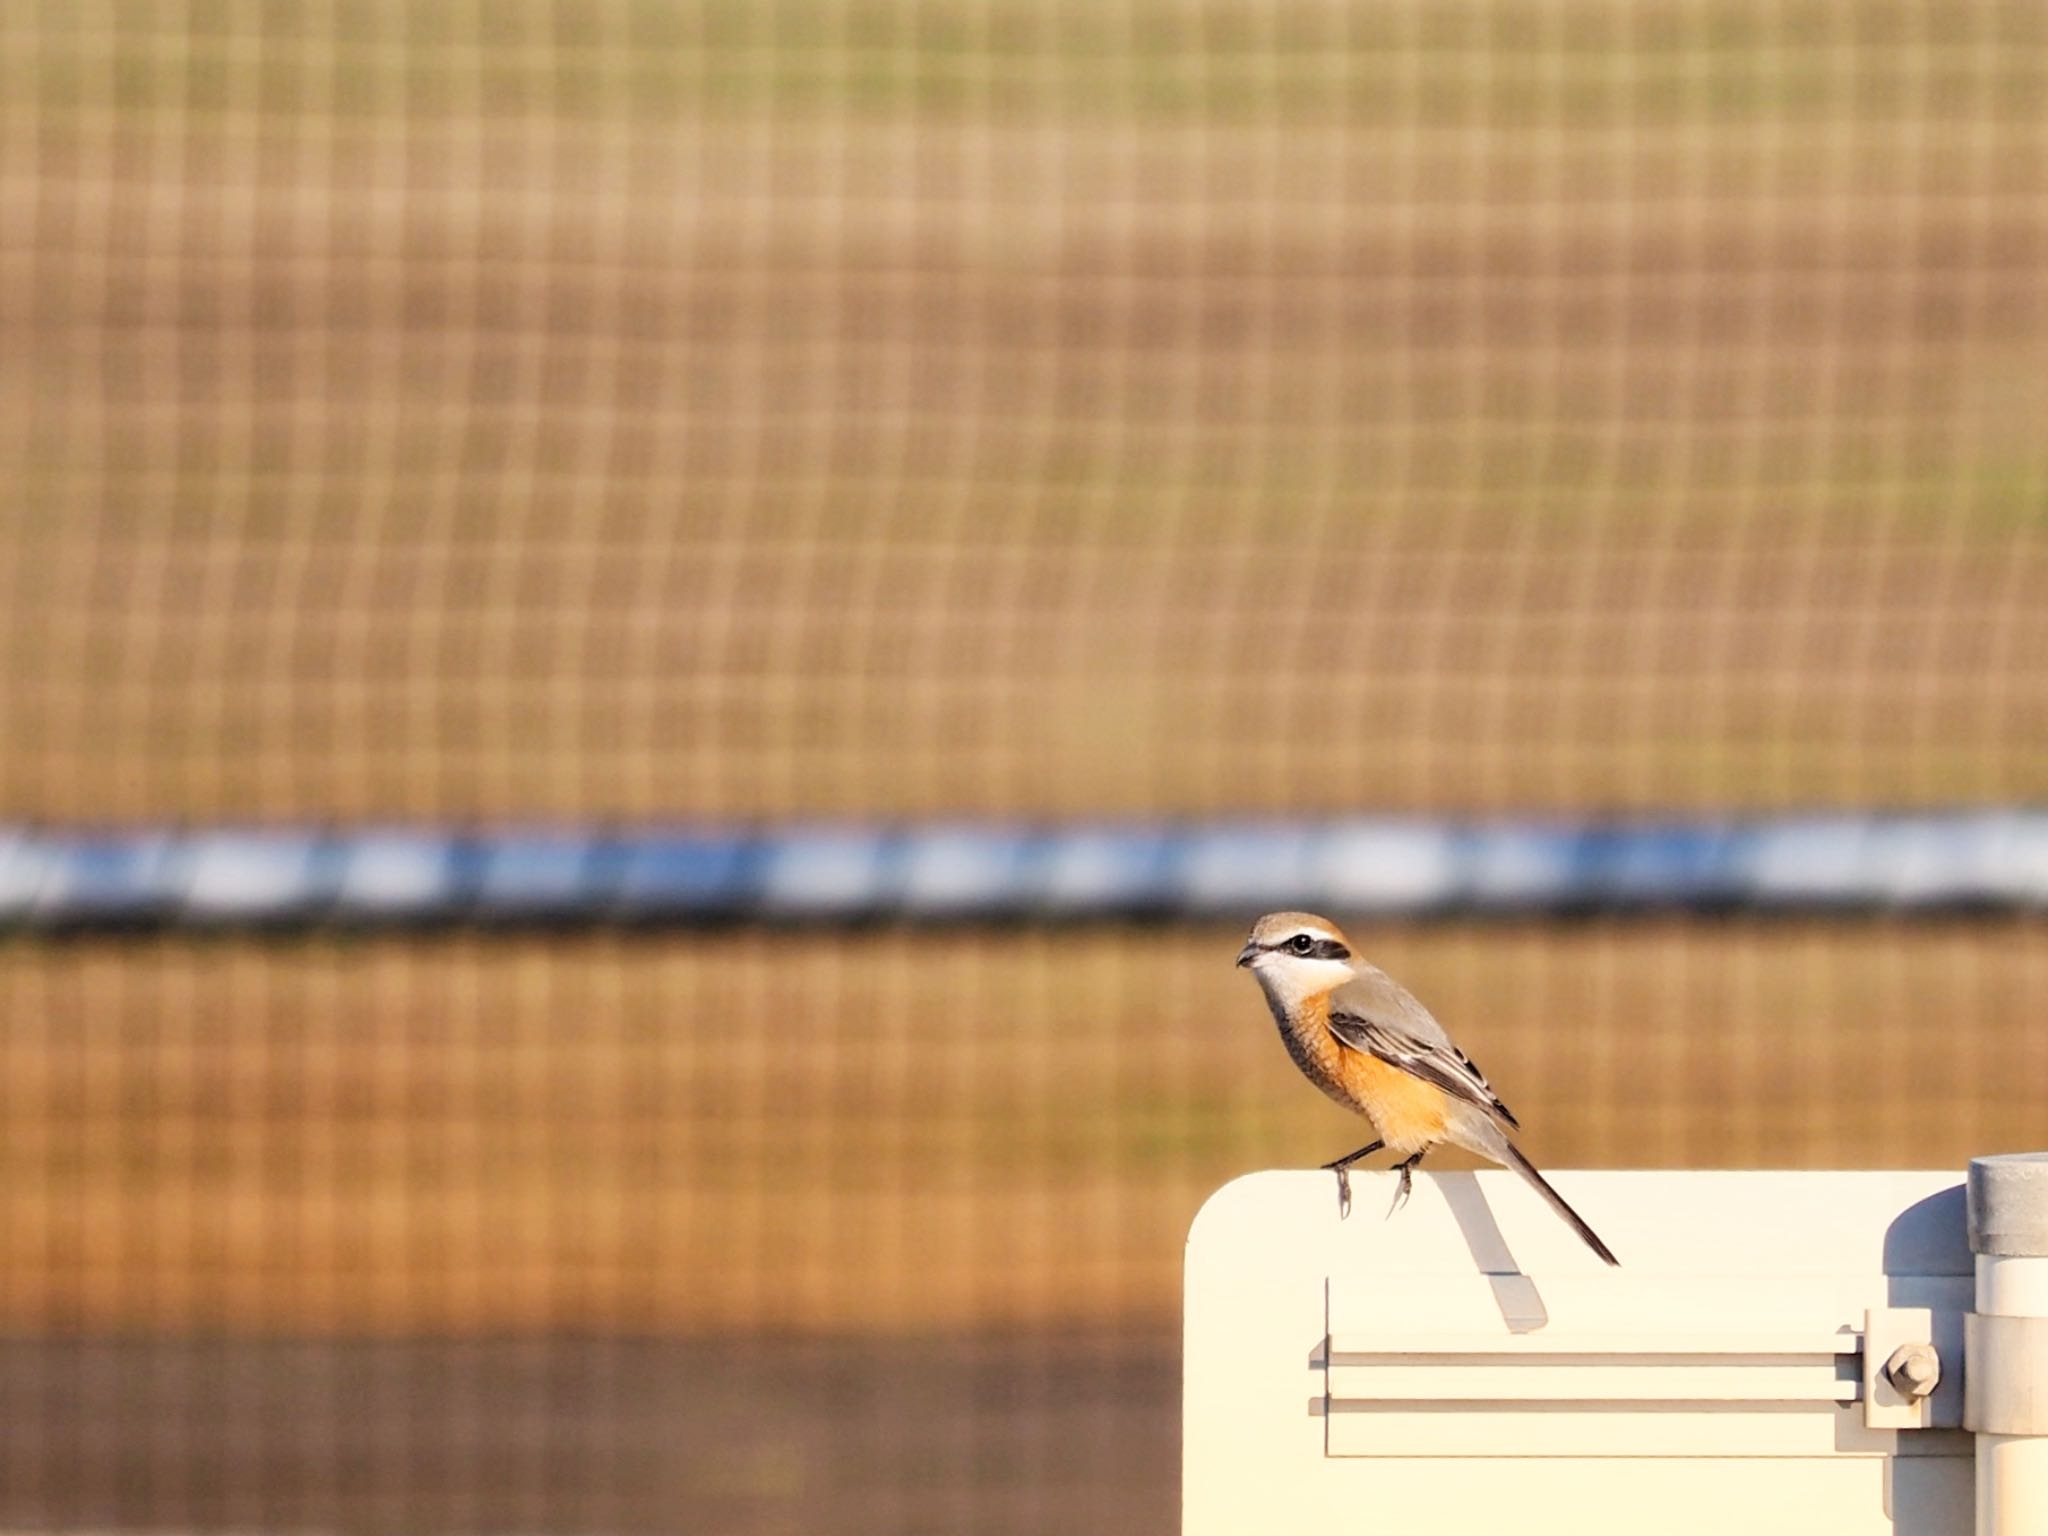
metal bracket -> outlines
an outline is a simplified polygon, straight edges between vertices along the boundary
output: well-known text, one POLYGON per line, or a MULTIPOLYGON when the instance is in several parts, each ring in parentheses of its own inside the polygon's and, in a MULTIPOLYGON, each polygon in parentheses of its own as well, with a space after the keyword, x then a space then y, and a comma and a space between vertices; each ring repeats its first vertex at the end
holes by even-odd
POLYGON ((1862 1397, 1865 1426, 1875 1429, 1957 1428, 1963 1423, 1963 1395, 1959 1379, 1964 1352, 1963 1314, 1926 1308, 1875 1308, 1866 1310, 1861 1357, 1862 1397))
POLYGON ((2048 1318, 1979 1314, 1972 1312, 1964 1318, 1968 1364, 1963 1426, 1979 1433, 2033 1436, 2048 1435, 2048 1318))
MULTIPOLYGON (((1860 1331, 1707 1335, 1688 1333, 1557 1334, 1549 1331, 1495 1336, 1335 1333, 1327 1339, 1327 1384, 1332 1413, 1407 1402, 1497 1404, 1646 1403, 1736 1406, 1756 1402, 1835 1404, 1859 1413, 1866 1427, 1875 1430, 1952 1429, 1963 1425, 1964 1314, 1960 1308, 1867 1308, 1860 1331)), ((2042 1322, 2037 1346, 2048 1362, 2048 1321, 2042 1322)), ((1977 1320, 2003 1326, 2017 1320, 1977 1320)))

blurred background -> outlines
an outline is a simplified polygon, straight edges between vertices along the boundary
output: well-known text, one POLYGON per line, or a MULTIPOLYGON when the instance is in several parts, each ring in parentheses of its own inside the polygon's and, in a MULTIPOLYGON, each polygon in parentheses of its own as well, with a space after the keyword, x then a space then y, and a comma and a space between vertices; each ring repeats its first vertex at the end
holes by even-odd
POLYGON ((1364 1138, 1295 1075, 1232 954, 1263 907, 1326 904, 1486 1062, 1547 1167, 1932 1166, 2047 1144, 2048 594, 2048 12, 2032 3, 1186 0, 471 0, 467 3, 29 0, 0 9, 0 1132, 0 1527, 45 1531, 1170 1531, 1176 1524, 1180 1240, 1205 1193, 1241 1171, 1326 1161, 1364 1138))

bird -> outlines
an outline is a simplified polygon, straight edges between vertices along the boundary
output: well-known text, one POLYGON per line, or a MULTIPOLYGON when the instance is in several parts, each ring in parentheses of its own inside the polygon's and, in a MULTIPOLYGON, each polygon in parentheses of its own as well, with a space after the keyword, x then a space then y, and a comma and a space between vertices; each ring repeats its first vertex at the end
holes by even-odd
POLYGON ((1512 1169, 1522 1177, 1607 1265, 1619 1266, 1615 1254, 1514 1145, 1519 1123, 1480 1070, 1420 1001, 1382 970, 1361 959, 1337 925, 1312 913, 1283 910, 1258 919, 1236 960, 1252 972, 1264 993, 1284 1044, 1297 1067, 1331 1099, 1370 1120, 1377 1139, 1326 1165, 1339 1180, 1340 1215, 1350 1209, 1349 1167, 1382 1148, 1397 1154, 1400 1180, 1389 1215, 1409 1198, 1413 1170, 1432 1149, 1447 1142, 1512 1169))

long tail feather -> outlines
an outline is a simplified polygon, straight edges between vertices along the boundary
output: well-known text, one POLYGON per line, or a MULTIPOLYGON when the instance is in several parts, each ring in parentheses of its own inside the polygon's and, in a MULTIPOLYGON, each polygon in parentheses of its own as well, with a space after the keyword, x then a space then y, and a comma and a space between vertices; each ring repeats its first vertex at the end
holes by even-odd
POLYGON ((1505 1144, 1505 1164, 1518 1172, 1575 1231, 1589 1247, 1608 1265, 1619 1267, 1619 1260, 1593 1230, 1548 1182, 1520 1151, 1511 1144, 1505 1144))

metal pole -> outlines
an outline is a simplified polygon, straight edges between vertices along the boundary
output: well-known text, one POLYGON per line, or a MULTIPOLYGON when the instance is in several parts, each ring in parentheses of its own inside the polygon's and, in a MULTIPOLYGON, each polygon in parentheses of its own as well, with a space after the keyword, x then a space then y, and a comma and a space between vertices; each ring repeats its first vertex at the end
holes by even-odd
POLYGON ((1965 1426, 1976 1434, 1976 1530, 1979 1536, 2048 1536, 2048 1152, 1973 1158, 1968 1173, 1969 1234, 1975 1267, 1975 1312, 1966 1319, 1965 1378, 1965 1426))

